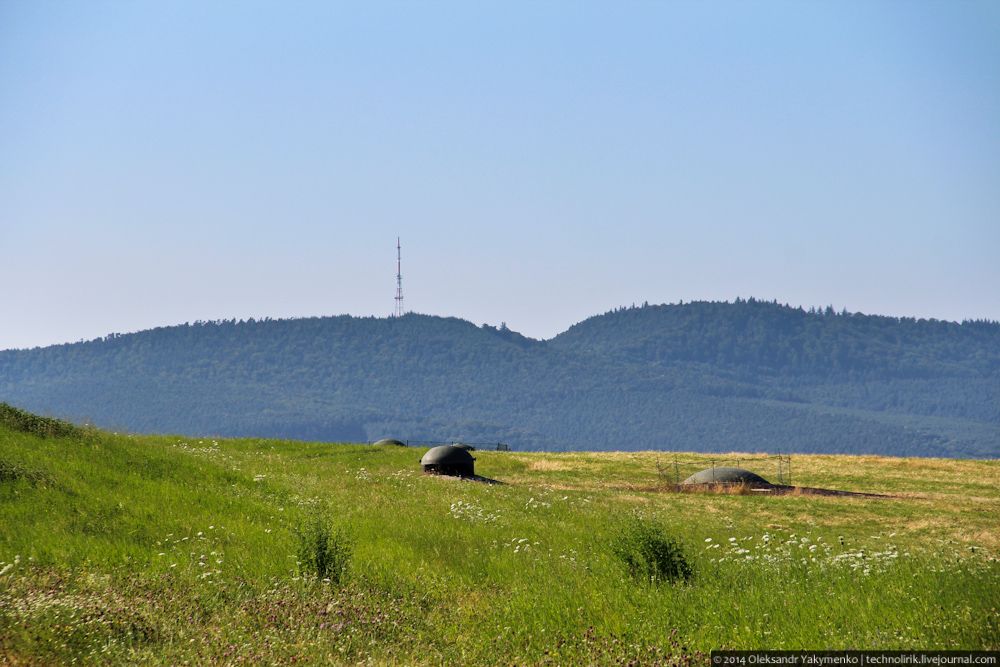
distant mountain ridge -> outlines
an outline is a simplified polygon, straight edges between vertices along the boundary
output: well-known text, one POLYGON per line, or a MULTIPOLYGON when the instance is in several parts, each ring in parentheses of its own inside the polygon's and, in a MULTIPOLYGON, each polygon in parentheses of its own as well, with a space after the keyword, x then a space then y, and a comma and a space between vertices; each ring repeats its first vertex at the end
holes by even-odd
POLYGON ((1000 323, 979 321, 959 323, 807 310, 754 299, 733 302, 708 302, 623 308, 587 319, 548 341, 532 340, 504 327, 479 327, 459 319, 410 314, 401 318, 335 317, 195 323, 51 347, 0 352, 0 400, 37 412, 133 431, 365 441, 386 436, 426 440, 508 441, 515 449, 575 449, 820 452, 993 458, 1000 455, 1000 323))

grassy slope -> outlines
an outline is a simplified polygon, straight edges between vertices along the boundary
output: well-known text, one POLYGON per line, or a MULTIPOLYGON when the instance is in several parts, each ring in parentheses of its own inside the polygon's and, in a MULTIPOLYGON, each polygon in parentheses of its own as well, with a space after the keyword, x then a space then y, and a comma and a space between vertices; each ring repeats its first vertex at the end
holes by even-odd
POLYGON ((537 454, 478 452, 477 471, 510 483, 494 486, 421 476, 417 464, 422 449, 249 440, 204 441, 87 433, 42 437, 0 425, 0 659, 51 662, 72 658, 163 663, 222 661, 451 662, 649 662, 721 647, 858 648, 1000 647, 1000 530, 1000 466, 997 462, 865 457, 801 456, 793 460, 796 484, 896 494, 894 499, 671 494, 657 490, 656 453, 537 454), (607 546, 623 517, 637 511, 660 522, 684 543, 697 572, 691 584, 654 586, 630 580, 607 546), (295 525, 317 511, 344 528, 355 542, 350 577, 342 589, 297 577, 295 525))

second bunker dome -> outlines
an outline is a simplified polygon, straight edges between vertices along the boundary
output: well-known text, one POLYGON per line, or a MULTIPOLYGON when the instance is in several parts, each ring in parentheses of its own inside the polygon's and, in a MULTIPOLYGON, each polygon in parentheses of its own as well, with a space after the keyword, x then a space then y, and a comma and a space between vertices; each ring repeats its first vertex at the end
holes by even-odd
POLYGON ((769 482, 753 472, 741 468, 729 467, 714 467, 697 472, 686 479, 682 484, 707 484, 744 485, 753 487, 770 486, 769 482))
POLYGON ((430 473, 464 477, 474 477, 474 457, 465 449, 450 445, 444 445, 431 448, 423 457, 420 462, 425 473, 430 473))

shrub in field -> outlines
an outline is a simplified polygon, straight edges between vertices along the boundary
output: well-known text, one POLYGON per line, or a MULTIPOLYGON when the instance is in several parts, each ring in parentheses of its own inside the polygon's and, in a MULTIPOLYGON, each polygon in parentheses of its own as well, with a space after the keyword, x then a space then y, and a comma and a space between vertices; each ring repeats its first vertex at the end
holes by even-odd
POLYGON ((624 522, 612 541, 611 545, 613 553, 624 563, 632 576, 654 583, 684 581, 691 578, 693 571, 680 543, 668 535, 659 524, 641 517, 634 517, 624 522))
POLYGON ((314 576, 320 579, 328 579, 337 586, 345 580, 351 555, 351 544, 344 531, 333 526, 320 515, 314 515, 300 525, 296 531, 298 539, 298 563, 301 575, 314 576))
POLYGON ((40 471, 28 468, 17 463, 0 458, 0 483, 5 482, 14 482, 19 480, 23 480, 33 486, 44 483, 49 481, 48 475, 40 471))

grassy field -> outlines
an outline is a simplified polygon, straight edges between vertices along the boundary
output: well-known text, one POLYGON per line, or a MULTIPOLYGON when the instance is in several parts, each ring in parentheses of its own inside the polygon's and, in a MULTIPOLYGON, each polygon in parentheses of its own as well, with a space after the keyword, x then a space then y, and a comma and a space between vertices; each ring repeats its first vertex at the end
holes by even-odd
POLYGON ((795 484, 889 494, 893 498, 679 494, 661 488, 656 453, 529 454, 477 451, 477 472, 506 483, 489 485, 421 475, 417 463, 424 449, 359 445, 115 435, 0 418, 0 662, 277 663, 619 664, 702 663, 713 648, 1000 648, 1000 462, 824 456, 794 456, 795 484), (660 531, 677 541, 693 574, 686 581, 652 581, 631 575, 615 545, 638 524, 660 531), (333 528, 332 545, 349 545, 350 557, 321 578, 308 566, 324 528, 333 528))

